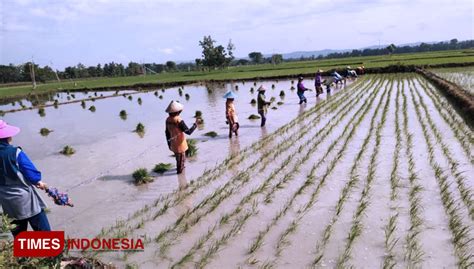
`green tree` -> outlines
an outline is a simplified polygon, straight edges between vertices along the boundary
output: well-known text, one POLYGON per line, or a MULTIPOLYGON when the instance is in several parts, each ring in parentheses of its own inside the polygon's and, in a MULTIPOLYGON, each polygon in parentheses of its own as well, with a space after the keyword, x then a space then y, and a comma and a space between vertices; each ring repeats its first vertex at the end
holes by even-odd
POLYGON ((249 58, 255 63, 258 64, 262 62, 263 58, 263 56, 261 52, 252 52, 248 54, 249 58))
POLYGON ((396 46, 394 44, 390 44, 390 45, 386 47, 386 49, 389 53, 389 55, 392 55, 395 50, 396 50, 396 46))
POLYGON ((273 64, 279 64, 283 62, 283 58, 282 54, 273 54, 271 58, 272 65, 273 64))
POLYGON ((166 65, 167 70, 170 71, 176 70, 176 63, 173 61, 167 61, 165 65, 166 65))
POLYGON ((210 36, 204 36, 203 40, 198 42, 202 49, 202 66, 210 68, 216 68, 223 67, 228 62, 226 57, 227 55, 225 48, 221 45, 215 46, 216 41, 210 36))

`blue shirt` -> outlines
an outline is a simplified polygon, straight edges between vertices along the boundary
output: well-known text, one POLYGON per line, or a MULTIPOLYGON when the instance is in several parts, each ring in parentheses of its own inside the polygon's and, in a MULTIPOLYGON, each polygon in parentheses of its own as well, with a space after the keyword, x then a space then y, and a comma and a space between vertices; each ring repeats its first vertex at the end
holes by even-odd
POLYGON ((20 172, 23 174, 24 178, 30 182, 31 184, 36 185, 40 180, 41 182, 41 172, 37 170, 33 163, 31 161, 26 154, 22 151, 18 154, 17 160, 20 172))

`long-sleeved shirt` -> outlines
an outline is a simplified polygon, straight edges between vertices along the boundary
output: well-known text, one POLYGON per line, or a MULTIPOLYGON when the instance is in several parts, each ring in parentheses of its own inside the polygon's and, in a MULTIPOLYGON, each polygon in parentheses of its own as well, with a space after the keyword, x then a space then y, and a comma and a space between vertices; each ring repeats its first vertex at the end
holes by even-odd
POLYGON ((22 151, 19 152, 17 159, 18 163, 20 172, 23 174, 24 178, 30 182, 31 184, 36 185, 40 180, 41 182, 41 172, 37 170, 33 163, 31 161, 26 154, 22 151))
POLYGON ((315 85, 316 87, 320 87, 322 83, 322 78, 320 74, 317 74, 315 78, 315 85))
POLYGON ((305 87, 303 84, 302 80, 301 82, 298 82, 297 87, 297 92, 300 93, 305 93, 303 92, 309 90, 306 88, 305 87))

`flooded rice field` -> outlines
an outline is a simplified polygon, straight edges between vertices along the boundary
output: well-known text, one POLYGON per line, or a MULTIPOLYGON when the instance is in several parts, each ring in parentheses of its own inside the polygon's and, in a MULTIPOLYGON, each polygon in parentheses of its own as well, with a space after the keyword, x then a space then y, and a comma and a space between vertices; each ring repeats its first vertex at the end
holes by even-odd
POLYGON ((472 95, 474 95, 474 67, 458 67, 456 68, 452 68, 434 69, 433 71, 435 74, 460 86, 472 95))
MULTIPOLYGON (((54 229, 64 230, 71 236, 89 236, 143 238, 146 244, 143 252, 112 252, 99 254, 99 258, 122 267, 127 264, 147 268, 309 268, 313 267, 398 268, 447 268, 472 266, 474 247, 474 209, 473 196, 474 180, 473 133, 449 102, 430 84, 419 75, 369 75, 335 89, 331 95, 316 99, 313 92, 307 92, 308 104, 300 106, 290 81, 265 81, 268 99, 274 96, 277 109, 269 109, 267 126, 260 129, 259 122, 246 119, 257 110, 250 103, 260 83, 244 82, 203 86, 185 86, 181 97, 178 89, 143 93, 122 96, 87 102, 84 108, 78 103, 46 108, 42 117, 36 109, 6 114, 4 120, 23 128, 14 142, 23 147, 43 173, 46 182, 69 192, 76 205, 73 209, 53 207, 49 217, 54 229), (198 140, 198 155, 188 162, 185 174, 177 175, 171 170, 147 185, 135 186, 130 173, 140 167, 152 168, 158 162, 175 163, 164 137, 164 109, 173 98, 185 104, 183 119, 191 125, 196 109, 203 112, 204 126, 190 137, 198 140), (239 136, 229 140, 225 123, 223 93, 238 86, 236 106, 241 126, 239 136), (77 152, 69 158, 58 153, 66 145, 72 146, 77 152), (142 138, 132 131, 140 121, 146 127, 142 138), (39 134, 41 127, 54 130, 47 137, 39 134), (209 131, 217 131, 217 138, 203 136, 209 131), (126 120, 119 117, 120 110, 127 110, 126 120), (279 96, 282 90, 286 93, 283 99, 279 96), (95 112, 88 110, 94 104, 95 112)), ((304 85, 313 87, 309 79, 304 85)))

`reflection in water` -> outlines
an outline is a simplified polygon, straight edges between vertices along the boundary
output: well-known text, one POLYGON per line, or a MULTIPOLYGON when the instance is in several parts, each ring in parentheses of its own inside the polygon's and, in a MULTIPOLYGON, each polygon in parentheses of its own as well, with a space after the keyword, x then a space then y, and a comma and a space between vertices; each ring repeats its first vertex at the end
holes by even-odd
POLYGON ((306 103, 302 104, 299 106, 298 115, 299 116, 304 113, 306 107, 306 103))
POLYGON ((233 157, 234 156, 238 154, 240 150, 240 146, 239 137, 237 136, 233 139, 229 139, 229 155, 233 157))
POLYGON ((177 174, 178 179, 179 189, 182 190, 187 189, 185 188, 189 185, 188 184, 186 176, 186 172, 184 169, 183 172, 179 174, 177 174))

